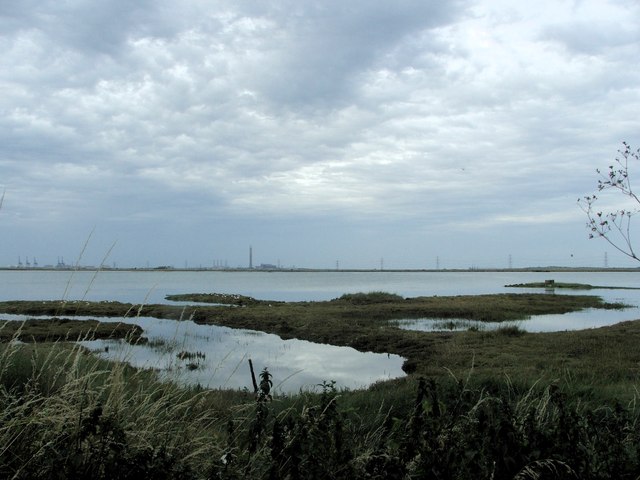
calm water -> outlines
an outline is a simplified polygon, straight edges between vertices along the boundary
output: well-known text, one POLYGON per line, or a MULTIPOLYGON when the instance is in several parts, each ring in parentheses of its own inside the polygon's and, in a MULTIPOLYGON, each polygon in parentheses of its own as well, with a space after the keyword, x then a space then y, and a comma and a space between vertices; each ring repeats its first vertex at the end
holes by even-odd
MULTIPOLYGON (((377 291, 386 291, 407 297, 440 295, 472 295, 513 292, 541 292, 537 290, 506 288, 507 284, 538 282, 551 278, 556 281, 618 287, 640 288, 640 272, 401 272, 296 272, 140 271, 136 272, 124 271, 81 272, 61 271, 0 271, 0 301, 7 300, 113 300, 135 303, 173 303, 164 299, 167 294, 194 293, 236 293, 266 300, 300 301, 307 300, 328 300, 346 293, 377 291)), ((570 314, 538 317, 521 326, 536 331, 560 330, 595 327, 640 318, 637 307, 620 311, 587 310, 570 314)), ((600 296, 607 301, 622 302, 636 307, 640 305, 640 290, 604 289, 573 291, 557 289, 556 293, 578 293, 600 296)))
MULTIPOLYGON (((143 328, 150 345, 132 346, 123 342, 109 341, 80 342, 104 358, 128 361, 133 366, 158 369, 164 378, 213 388, 253 389, 248 360, 252 358, 256 376, 266 366, 273 375, 275 392, 297 392, 301 390, 311 390, 324 381, 334 380, 339 387, 354 389, 366 387, 374 382, 403 376, 402 365, 404 360, 401 356, 358 352, 351 348, 319 344, 301 340, 282 340, 279 336, 248 330, 231 329, 226 327, 198 325, 190 321, 180 322, 141 317, 134 319, 127 319, 127 323, 136 323, 143 328), (194 359, 180 359, 179 352, 200 353, 204 355, 194 359), (187 368, 189 362, 198 367, 193 370, 187 368)), ((108 319, 113 322, 123 319, 108 319)))
MULTIPOLYGON (((256 331, 211 325, 198 325, 191 321, 177 321, 147 317, 133 317, 124 319, 127 323, 140 325, 149 343, 135 346, 119 340, 82 341, 78 342, 104 359, 124 361, 136 367, 156 370, 161 378, 181 383, 213 388, 253 389, 248 360, 252 358, 256 377, 265 366, 272 373, 275 393, 296 393, 302 390, 313 391, 323 382, 335 381, 337 387, 352 389, 364 388, 376 382, 404 376, 402 369, 404 358, 397 355, 378 354, 370 352, 360 352, 352 348, 321 344, 296 339, 284 340, 276 335, 256 331), (180 352, 202 355, 197 358, 180 358, 180 352), (192 362, 197 368, 192 370, 187 367, 192 362)), ((18 315, 0 314, 0 320, 21 320, 40 317, 18 315)), ((122 322, 124 318, 100 317, 101 322, 122 322)), ((74 317, 78 319, 96 318, 92 317, 74 317)))
MULTIPOLYGON (((170 303, 163 298, 168 294, 202 292, 237 293, 261 299, 292 301, 332 299, 346 293, 374 291, 387 291, 407 297, 502 293, 507 292, 541 292, 537 290, 505 288, 506 284, 551 280, 619 287, 640 287, 640 272, 565 272, 559 273, 537 272, 267 272, 194 272, 177 271, 145 272, 107 271, 102 272, 38 271, 0 271, 0 300, 68 299, 73 300, 114 300, 137 303, 170 303)), ((242 388, 251 386, 247 360, 252 357, 257 373, 266 365, 274 375, 274 382, 280 392, 296 392, 300 389, 310 389, 321 382, 335 380, 339 387, 360 388, 379 380, 402 376, 402 357, 358 352, 349 348, 315 344, 299 340, 283 340, 276 336, 258 332, 147 318, 127 319, 127 322, 140 324, 153 346, 130 346, 120 342, 85 342, 87 346, 107 358, 125 360, 136 366, 158 369, 167 378, 214 387, 242 388), (198 369, 191 371, 186 368, 188 361, 176 357, 180 351, 204 353, 204 358, 197 359, 198 369)), ((599 289, 581 292, 556 290, 557 293, 580 293, 602 296, 605 300, 624 302, 634 307, 619 311, 588 310, 561 315, 536 316, 516 324, 527 331, 556 331, 598 327, 640 317, 640 290, 599 289)), ((453 328, 435 319, 414 320, 400 323, 403 328, 432 331, 453 328)), ((474 322, 461 321, 454 329, 468 329, 474 322)), ((497 326, 483 323, 480 328, 489 329, 497 326)), ((23 318, 0 314, 5 319, 23 318)), ((118 318, 105 321, 122 321, 118 318)))
MULTIPOLYGON (((287 272, 153 271, 102 271, 97 273, 86 271, 0 271, 0 300, 26 299, 115 300, 136 303, 169 303, 163 298, 168 294, 204 292, 237 293, 263 299, 291 301, 308 300, 327 300, 349 292, 386 291, 409 297, 424 295, 450 295, 483 294, 524 291, 504 288, 506 284, 535 282, 553 278, 558 282, 572 282, 599 285, 640 288, 640 272, 503 272, 287 272)), ((586 293, 602 296, 606 299, 626 298, 640 301, 640 293, 629 290, 593 290, 586 293)))

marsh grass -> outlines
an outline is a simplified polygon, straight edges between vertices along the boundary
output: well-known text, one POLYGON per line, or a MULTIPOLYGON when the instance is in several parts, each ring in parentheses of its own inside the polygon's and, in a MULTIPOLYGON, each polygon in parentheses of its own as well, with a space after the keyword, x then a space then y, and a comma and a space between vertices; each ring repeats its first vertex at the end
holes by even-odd
MULTIPOLYGON (((403 367, 406 373, 439 378, 447 368, 457 375, 466 370, 475 357, 476 375, 483 379, 507 374, 529 383, 541 378, 552 381, 568 370, 583 386, 575 391, 583 392, 589 400, 605 399, 614 392, 618 398, 626 399, 634 395, 634 388, 640 381, 640 351, 636 345, 640 330, 640 322, 626 322, 614 326, 584 331, 522 334, 518 329, 508 328, 499 333, 487 331, 447 332, 426 333, 399 329, 389 325, 389 319, 432 316, 447 319, 487 319, 507 321, 543 313, 559 313, 582 308, 618 308, 619 304, 606 304, 598 297, 584 296, 536 294, 511 294, 451 297, 422 297, 367 304, 355 304, 341 300, 325 302, 295 302, 273 305, 255 304, 240 308, 216 307, 178 307, 166 305, 151 305, 137 306, 115 302, 68 302, 65 308, 71 313, 100 316, 133 315, 137 313, 160 318, 191 319, 197 323, 211 323, 236 328, 259 330, 280 335, 283 339, 298 338, 316 342, 347 346, 363 351, 399 354, 407 359, 403 367)), ((60 309, 60 302, 1 302, 0 311, 11 313, 45 314, 60 309)), ((383 299, 394 299, 394 294, 385 295, 383 299)))
POLYGON ((266 368, 260 373, 258 393, 185 389, 158 382, 151 372, 136 370, 120 362, 103 362, 75 344, 22 344, 15 342, 1 345, 0 354, 0 478, 53 478, 142 479, 151 478, 294 479, 448 478, 463 479, 561 478, 604 479, 612 472, 620 479, 633 478, 639 467, 638 411, 635 402, 602 404, 597 407, 572 400, 570 383, 515 382, 507 375, 501 381, 478 378, 474 366, 458 379, 453 371, 439 381, 412 377, 378 384, 361 391, 338 390, 331 381, 320 383, 316 392, 271 397, 274 380, 266 368))
POLYGON ((189 352, 184 350, 175 355, 179 360, 186 361, 185 368, 191 371, 203 368, 204 367, 203 363, 206 357, 204 353, 198 351, 196 352, 189 352))
POLYGON ((155 337, 153 338, 149 338, 147 342, 146 341, 146 346, 157 351, 165 353, 170 353, 176 350, 179 346, 175 340, 167 339, 160 337, 155 337))
POLYGON ((364 292, 344 294, 340 297, 332 301, 335 302, 342 302, 357 305, 365 305, 385 303, 401 302, 405 299, 401 296, 396 294, 380 291, 374 291, 372 292, 364 292))
POLYGON ((492 322, 480 322, 475 320, 457 319, 404 319, 402 320, 391 320, 389 324, 402 329, 417 331, 434 332, 460 332, 464 331, 479 332, 497 332, 503 334, 509 334, 509 332, 516 334, 522 334, 526 331, 522 327, 521 321, 515 322, 507 321, 498 323, 492 322))
POLYGON ((518 337, 526 334, 527 332, 523 329, 517 325, 511 324, 510 325, 506 325, 498 327, 499 328, 489 333, 496 335, 501 335, 509 337, 518 337))
POLYGON ((216 415, 205 406, 204 398, 200 395, 156 382, 149 372, 137 371, 121 363, 104 362, 88 354, 82 347, 65 344, 30 345, 4 344, 0 356, 0 399, 3 408, 0 423, 0 476, 4 478, 137 478, 150 478, 157 474, 161 478, 189 478, 193 476, 183 458, 207 458, 216 453, 216 442, 211 439, 215 433, 216 415))
POLYGON ((203 360, 206 358, 206 354, 202 352, 198 351, 197 352, 181 351, 176 355, 178 359, 183 360, 203 360))
POLYGON ((0 342, 7 342, 13 339, 28 342, 46 342, 72 340, 81 337, 85 339, 126 339, 130 342, 138 343, 146 341, 142 338, 143 331, 141 327, 123 322, 111 323, 104 323, 94 319, 80 320, 54 317, 47 319, 31 319, 11 321, 0 321, 0 342))
MULTIPOLYGON (((0 478, 167 478, 362 479, 403 478, 508 479, 521 478, 638 479, 640 447, 637 396, 639 352, 635 346, 640 330, 639 322, 629 322, 596 331, 524 335, 513 329, 502 332, 449 332, 437 334, 380 329, 380 321, 392 315, 394 302, 374 303, 382 312, 372 318, 366 317, 368 303, 350 303, 364 310, 344 313, 345 300, 330 302, 330 309, 314 313, 332 327, 344 325, 339 334, 363 348, 378 342, 385 351, 390 347, 411 356, 419 376, 377 384, 364 391, 338 390, 331 381, 318 385, 318 392, 272 398, 271 386, 279 381, 263 370, 259 393, 178 388, 173 383, 160 383, 152 372, 135 370, 122 362, 106 362, 92 356, 79 346, 63 343, 19 343, 16 338, 0 347, 0 478), (322 312, 334 315, 335 321, 322 316, 322 312)), ((230 323, 243 323, 243 313, 255 308, 249 319, 278 327, 285 317, 291 331, 301 332, 316 320, 300 305, 275 313, 267 304, 244 308, 196 312, 125 306, 129 313, 156 309, 161 314, 204 319, 221 317, 230 323)), ((493 314, 487 304, 448 299, 454 309, 485 318, 493 314)), ((505 317, 517 308, 510 298, 496 298, 505 317)), ((91 304, 67 304, 66 308, 87 309, 91 304)), ((417 306, 403 300, 401 310, 417 306)), ((98 310, 109 311, 113 305, 97 305, 98 310)), ((326 332, 318 327, 312 335, 323 336, 326 332)))
MULTIPOLYGON (((563 313, 584 308, 621 308, 623 305, 605 303, 599 297, 589 296, 533 294, 510 294, 448 297, 420 297, 404 299, 396 295, 383 292, 350 294, 328 302, 290 302, 274 304, 260 302, 239 308, 207 306, 135 305, 113 302, 66 302, 63 311, 70 315, 120 316, 141 315, 159 318, 190 319, 199 324, 214 324, 235 328, 258 330, 279 335, 283 339, 297 338, 313 342, 352 347, 361 351, 398 354, 408 359, 403 369, 408 373, 436 374, 435 370, 441 372, 440 352, 442 344, 461 341, 442 334, 422 335, 418 332, 405 331, 389 326, 389 320, 400 318, 420 318, 463 319, 498 322, 511 321, 548 313, 563 313)), ((59 302, 15 302, 0 302, 0 310, 7 313, 48 314, 62 309, 59 302)), ((468 354, 464 354, 457 364, 468 365, 468 354)))
POLYGON ((514 288, 539 288, 550 289, 552 290, 556 288, 561 289, 582 290, 603 289, 626 290, 637 290, 637 287, 604 286, 578 283, 558 282, 551 281, 549 282, 536 282, 513 284, 505 285, 505 287, 514 288))

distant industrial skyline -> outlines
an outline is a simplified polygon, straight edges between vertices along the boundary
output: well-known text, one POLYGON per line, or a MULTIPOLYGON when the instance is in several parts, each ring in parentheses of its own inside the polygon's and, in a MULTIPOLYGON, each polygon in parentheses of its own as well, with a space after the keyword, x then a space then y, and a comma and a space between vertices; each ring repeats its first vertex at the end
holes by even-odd
POLYGON ((617 260, 626 260, 613 263, 609 262, 609 255, 606 250, 599 259, 595 258, 590 262, 571 256, 569 261, 559 262, 518 263, 513 254, 509 254, 500 262, 466 262, 462 260, 451 261, 448 266, 437 256, 429 263, 410 265, 391 265, 385 262, 385 257, 379 258, 377 264, 374 260, 370 265, 352 265, 337 258, 332 265, 299 264, 299 265, 282 263, 280 259, 261 261, 254 263, 254 247, 249 245, 247 260, 245 264, 241 262, 234 264, 225 259, 213 259, 208 263, 184 261, 181 265, 164 262, 153 264, 147 261, 130 264, 120 264, 114 260, 96 264, 77 259, 72 263, 66 263, 63 256, 58 256, 55 263, 50 262, 46 263, 38 262, 36 257, 19 256, 16 263, 0 266, 6 268, 49 268, 70 269, 76 266, 99 268, 127 268, 154 269, 161 268, 184 269, 211 269, 215 270, 242 269, 272 270, 283 269, 363 270, 404 270, 408 269, 423 270, 469 269, 515 269, 545 267, 560 267, 579 268, 583 267, 604 268, 640 268, 640 263, 621 257, 617 260))

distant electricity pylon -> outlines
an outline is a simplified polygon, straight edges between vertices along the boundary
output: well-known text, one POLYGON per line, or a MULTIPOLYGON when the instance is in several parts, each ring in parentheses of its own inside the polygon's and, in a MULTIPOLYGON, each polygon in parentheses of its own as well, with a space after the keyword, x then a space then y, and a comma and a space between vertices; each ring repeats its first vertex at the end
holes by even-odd
POLYGON ((608 268, 609 264, 608 266, 608 255, 606 251, 604 253, 604 267, 607 268, 608 268))

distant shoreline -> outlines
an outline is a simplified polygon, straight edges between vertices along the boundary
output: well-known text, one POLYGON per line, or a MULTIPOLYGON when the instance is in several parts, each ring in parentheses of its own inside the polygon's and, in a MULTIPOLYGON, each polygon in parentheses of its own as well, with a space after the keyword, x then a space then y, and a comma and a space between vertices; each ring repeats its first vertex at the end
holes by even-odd
POLYGON ((511 272, 515 273, 542 272, 554 273, 559 272, 640 272, 640 267, 560 267, 556 266, 540 267, 506 268, 462 268, 440 269, 369 269, 291 268, 205 268, 183 268, 165 267, 147 268, 125 267, 121 268, 86 266, 68 267, 0 267, 0 271, 19 271, 23 272, 52 271, 66 272, 73 271, 82 271, 95 272, 99 271, 132 272, 219 272, 232 273, 239 272, 262 273, 277 273, 281 272, 292 273, 378 273, 438 273, 511 272))

